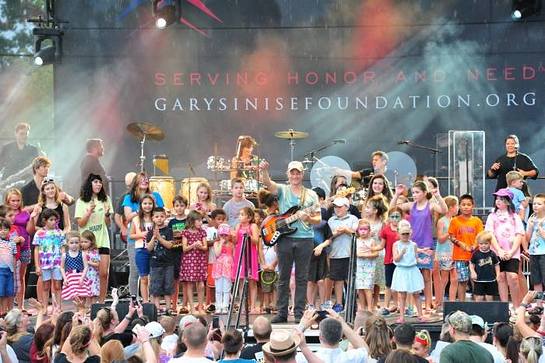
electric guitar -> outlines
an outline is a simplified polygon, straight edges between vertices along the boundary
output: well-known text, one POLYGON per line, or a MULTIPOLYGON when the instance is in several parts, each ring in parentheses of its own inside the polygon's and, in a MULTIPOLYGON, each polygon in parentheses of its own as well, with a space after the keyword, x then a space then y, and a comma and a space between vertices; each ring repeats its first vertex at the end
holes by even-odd
POLYGON ((263 241, 266 246, 274 246, 280 237, 292 234, 298 231, 296 227, 289 226, 300 218, 301 214, 311 212, 321 207, 318 203, 302 210, 301 207, 297 205, 292 207, 282 214, 271 215, 265 218, 261 225, 261 234, 263 241))

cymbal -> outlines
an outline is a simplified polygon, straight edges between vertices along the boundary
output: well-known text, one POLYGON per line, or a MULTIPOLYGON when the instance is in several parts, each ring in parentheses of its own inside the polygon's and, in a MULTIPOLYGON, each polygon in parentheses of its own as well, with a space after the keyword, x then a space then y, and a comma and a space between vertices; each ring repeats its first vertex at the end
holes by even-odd
POLYGON ((289 130, 275 132, 274 136, 278 138, 291 140, 294 139, 303 139, 308 137, 310 133, 301 131, 297 131, 293 129, 287 129, 289 130))
POLYGON ((134 122, 127 125, 127 131, 139 139, 141 139, 144 137, 158 141, 164 140, 165 134, 161 128, 153 124, 145 122, 134 122))

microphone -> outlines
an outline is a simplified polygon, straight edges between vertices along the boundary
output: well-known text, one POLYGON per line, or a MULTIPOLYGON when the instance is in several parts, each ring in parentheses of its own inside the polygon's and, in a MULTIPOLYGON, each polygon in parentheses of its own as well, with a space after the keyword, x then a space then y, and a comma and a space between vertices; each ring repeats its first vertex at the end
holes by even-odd
POLYGON ((338 143, 343 144, 347 143, 347 140, 342 138, 338 138, 340 139, 335 139, 334 138, 333 143, 337 144, 338 143))
POLYGON ((396 143, 398 144, 409 144, 410 142, 410 140, 401 140, 396 143))

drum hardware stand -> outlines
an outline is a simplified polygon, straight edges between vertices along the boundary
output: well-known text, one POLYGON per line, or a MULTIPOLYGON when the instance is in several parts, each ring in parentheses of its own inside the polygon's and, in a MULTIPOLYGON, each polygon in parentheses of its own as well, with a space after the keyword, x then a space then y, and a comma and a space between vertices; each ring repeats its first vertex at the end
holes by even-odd
POLYGON ((146 134, 143 134, 143 136, 140 142, 140 172, 144 173, 144 163, 146 158, 144 154, 144 146, 146 139, 146 134))
POLYGON ((357 298, 355 286, 356 274, 357 252, 357 239, 354 233, 351 240, 351 252, 349 262, 348 274, 348 278, 346 287, 345 300, 345 321, 349 324, 353 324, 355 317, 357 309, 357 298))
POLYGON ((244 234, 241 248, 241 252, 238 261, 238 265, 235 282, 234 283, 231 292, 231 299, 226 326, 226 329, 230 329, 233 316, 235 302, 240 289, 240 284, 242 265, 242 261, 245 260, 245 275, 242 284, 242 290, 240 296, 240 302, 234 326, 235 329, 239 329, 240 325, 241 325, 240 320, 243 308, 242 305, 244 302, 245 316, 245 322, 242 328, 245 337, 246 337, 250 328, 249 315, 249 298, 248 294, 249 290, 249 284, 251 260, 250 256, 251 242, 248 234, 244 234))

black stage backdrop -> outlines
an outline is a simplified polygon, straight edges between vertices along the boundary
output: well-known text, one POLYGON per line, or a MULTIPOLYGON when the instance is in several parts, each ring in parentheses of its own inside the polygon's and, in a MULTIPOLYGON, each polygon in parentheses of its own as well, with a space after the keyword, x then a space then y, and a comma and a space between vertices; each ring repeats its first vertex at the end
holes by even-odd
MULTIPOLYGON (((271 161, 274 176, 281 176, 289 159, 289 142, 272 137, 275 131, 292 128, 308 132, 311 137, 296 143, 295 158, 335 138, 344 138, 348 143, 335 145, 320 155, 336 155, 348 161, 354 169, 369 165, 369 154, 376 149, 407 152, 417 163, 419 173, 434 173, 431 153, 397 144, 399 140, 409 139, 419 144, 436 147, 438 138, 449 130, 484 130, 486 134, 486 158, 488 166, 504 151, 503 140, 508 133, 519 134, 522 151, 530 154, 540 167, 545 159, 543 122, 545 106, 545 27, 543 15, 534 16, 522 22, 511 21, 511 0, 470 1, 318 0, 182 0, 182 21, 161 31, 154 28, 150 2, 134 0, 57 0, 58 17, 70 22, 64 38, 64 63, 55 66, 55 122, 58 142, 64 146, 56 157, 63 160, 64 174, 76 171, 84 140, 91 136, 104 138, 106 146, 105 165, 116 179, 137 165, 139 143, 125 131, 126 124, 136 121, 154 122, 166 131, 165 141, 147 143, 148 171, 152 154, 168 154, 175 178, 189 176, 188 165, 192 165, 198 174, 210 178, 206 170, 206 158, 215 153, 228 158, 234 154, 238 134, 251 134, 259 141, 259 153, 271 161), (74 150, 75 156, 66 157, 66 150, 74 150)), ((446 175, 444 162, 439 173, 446 175)))

